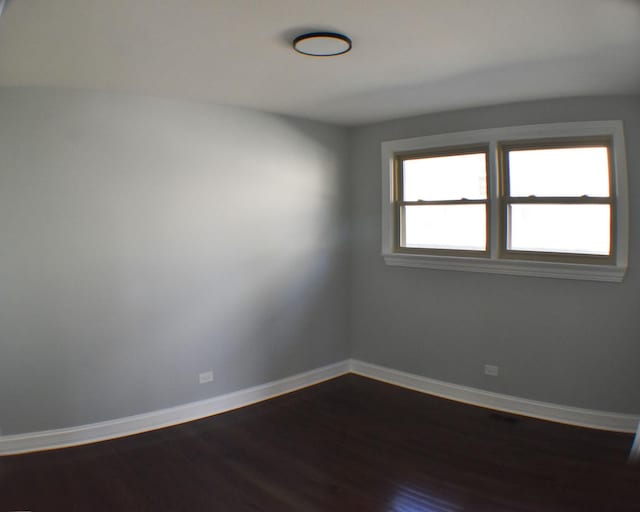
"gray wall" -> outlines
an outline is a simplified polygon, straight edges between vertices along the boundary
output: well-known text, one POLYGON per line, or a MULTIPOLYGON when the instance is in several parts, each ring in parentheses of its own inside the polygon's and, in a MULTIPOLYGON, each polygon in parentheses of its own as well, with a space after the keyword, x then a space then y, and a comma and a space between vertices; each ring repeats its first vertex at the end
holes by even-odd
POLYGON ((169 407, 262 383, 343 359, 353 357, 442 380, 550 402, 637 414, 640 401, 640 353, 639 274, 635 267, 640 251, 640 226, 635 223, 640 185, 640 98, 596 98, 526 103, 418 117, 349 130, 241 109, 157 98, 37 89, 0 89, 0 426, 4 435, 85 424, 169 407), (599 283, 386 267, 380 256, 380 142, 384 140, 505 125, 596 119, 624 119, 626 129, 631 195, 631 267, 623 284, 599 283), (499 364, 502 375, 496 380, 482 375, 483 363, 499 364), (196 374, 213 368, 215 382, 200 386, 196 374), (352 238, 347 238, 350 214, 352 238))
POLYGON ((0 94, 0 410, 0 428, 8 434, 79 425, 160 409, 251 386, 344 359, 347 355, 347 281, 346 220, 343 196, 347 145, 345 129, 240 109, 143 97, 31 89, 1 89, 0 94), (200 386, 196 374, 213 368, 215 382, 200 386))
POLYGON ((436 114, 361 127, 353 130, 351 144, 351 198, 354 241, 352 251, 351 330, 352 354, 355 358, 445 381, 548 402, 602 410, 640 413, 640 273, 637 268, 640 256, 640 202, 640 97, 608 98, 601 97, 524 103, 436 114), (630 268, 622 284, 519 277, 385 266, 380 254, 381 176, 380 141, 442 133, 522 124, 623 119, 626 132, 630 193, 630 268), (485 362, 501 366, 498 379, 482 375, 485 362))

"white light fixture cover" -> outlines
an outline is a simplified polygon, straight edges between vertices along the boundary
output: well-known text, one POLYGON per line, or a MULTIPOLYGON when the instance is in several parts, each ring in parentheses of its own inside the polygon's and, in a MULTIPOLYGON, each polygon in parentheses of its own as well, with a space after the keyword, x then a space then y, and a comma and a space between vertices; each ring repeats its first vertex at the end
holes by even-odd
POLYGON ((345 35, 331 32, 315 32, 300 35, 293 40, 293 48, 298 52, 305 55, 326 57, 340 55, 346 53, 352 49, 352 40, 345 35))

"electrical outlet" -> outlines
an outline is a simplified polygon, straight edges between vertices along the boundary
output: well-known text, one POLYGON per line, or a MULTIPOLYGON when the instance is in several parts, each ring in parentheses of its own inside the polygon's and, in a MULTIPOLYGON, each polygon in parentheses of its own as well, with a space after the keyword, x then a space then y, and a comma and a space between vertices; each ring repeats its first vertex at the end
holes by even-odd
POLYGON ((202 384, 207 383, 213 381, 213 371, 206 371, 208 372, 203 372, 199 374, 199 383, 202 384))
POLYGON ((485 364, 484 367, 484 374, 487 375, 491 376, 496 377, 499 375, 499 368, 498 366, 485 364))

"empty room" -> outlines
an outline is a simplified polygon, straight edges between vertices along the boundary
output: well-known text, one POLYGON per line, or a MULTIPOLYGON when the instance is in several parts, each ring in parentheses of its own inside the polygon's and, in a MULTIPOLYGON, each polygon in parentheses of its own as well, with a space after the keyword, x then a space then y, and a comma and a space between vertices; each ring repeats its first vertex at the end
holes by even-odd
POLYGON ((0 0, 0 512, 91 511, 640 512, 640 88, 640 0, 0 0))

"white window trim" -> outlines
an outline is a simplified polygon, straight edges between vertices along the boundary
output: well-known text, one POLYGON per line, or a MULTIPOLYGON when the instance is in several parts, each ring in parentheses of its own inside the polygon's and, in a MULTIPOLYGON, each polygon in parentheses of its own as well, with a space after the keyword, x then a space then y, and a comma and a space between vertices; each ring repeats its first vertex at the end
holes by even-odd
POLYGON ((396 266, 479 272, 540 277, 619 282, 623 280, 628 264, 629 217, 626 155, 622 120, 529 125, 452 133, 383 142, 381 146, 382 156, 382 255, 386 264, 396 266), (583 264, 526 260, 506 260, 499 257, 499 235, 498 168, 497 164, 498 142, 510 142, 536 139, 580 137, 609 136, 613 139, 613 168, 615 187, 612 193, 616 199, 616 260, 614 265, 583 264), (489 193, 491 221, 489 234, 489 258, 424 254, 409 254, 394 251, 394 160, 397 153, 468 145, 489 144, 489 193))

